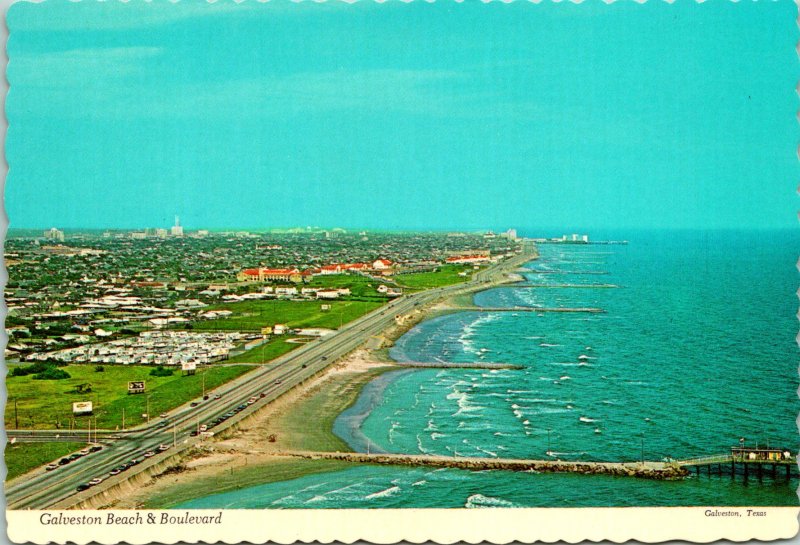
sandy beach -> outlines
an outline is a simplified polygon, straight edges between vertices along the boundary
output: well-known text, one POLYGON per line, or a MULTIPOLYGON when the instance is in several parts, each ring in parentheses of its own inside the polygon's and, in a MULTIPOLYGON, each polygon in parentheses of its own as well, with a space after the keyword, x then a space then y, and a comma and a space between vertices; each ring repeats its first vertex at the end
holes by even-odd
POLYGON ((389 356, 388 351, 393 342, 418 323, 434 316, 457 311, 460 306, 471 303, 472 294, 464 294, 431 304, 398 318, 393 326, 334 364, 319 375, 256 412, 233 429, 190 450, 168 469, 145 482, 136 492, 115 497, 102 507, 120 509, 147 508, 167 508, 194 498, 244 487, 292 479, 310 474, 352 467, 353 463, 335 460, 307 460, 283 456, 281 452, 297 450, 337 452, 353 451, 344 441, 333 433, 333 423, 342 412, 355 403, 363 387, 383 373, 400 369, 389 356))

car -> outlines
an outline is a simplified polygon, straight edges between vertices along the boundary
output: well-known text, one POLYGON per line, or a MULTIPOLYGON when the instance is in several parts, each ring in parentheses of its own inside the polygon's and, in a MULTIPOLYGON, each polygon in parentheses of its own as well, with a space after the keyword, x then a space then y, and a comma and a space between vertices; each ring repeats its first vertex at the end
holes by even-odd
POLYGON ((169 425, 169 422, 167 421, 162 421, 156 426, 159 428, 163 428, 169 425))
POLYGON ((82 457, 82 455, 78 453, 73 453, 73 454, 68 457, 68 458, 70 461, 74 461, 82 457))
POLYGON ((140 460, 138 459, 132 459, 132 460, 128 462, 128 465, 132 467, 140 463, 140 460))
POLYGON ((190 432, 190 436, 193 437, 197 436, 200 433, 196 430, 194 430, 190 432))
POLYGON ((199 431, 206 431, 208 428, 208 426, 206 425, 202 425, 199 427, 199 431))
POLYGON ((95 445, 89 448, 89 449, 92 453, 100 451, 103 447, 99 445, 95 445))
POLYGON ((98 477, 91 480, 90 480, 88 484, 92 486, 97 485, 103 482, 103 478, 98 477))
POLYGON ((254 396, 252 397, 248 400, 251 404, 257 401, 258 398, 257 398, 254 396))
POLYGON ((114 476, 120 474, 121 472, 121 470, 119 468, 115 468, 111 470, 109 474, 110 476, 114 476))
POLYGON ((197 402, 192 402, 191 404, 190 402, 190 407, 196 407, 200 404, 197 402))
POLYGON ((160 418, 166 418, 168 417, 167 413, 161 413, 160 416, 160 418))
POLYGON ((155 452, 151 451, 148 451, 144 453, 143 457, 145 458, 149 458, 155 455, 155 452))
POLYGON ((91 452, 92 451, 88 448, 86 448, 79 451, 80 454, 84 456, 90 454, 91 452))
POLYGON ((215 400, 221 399, 221 395, 220 394, 216 394, 214 397, 215 400))
POLYGON ((60 460, 59 460, 58 464, 61 466, 68 464, 71 460, 70 459, 65 457, 60 460))
POLYGON ((161 452, 168 450, 170 447, 170 445, 166 444, 160 444, 158 448, 158 451, 161 452))
POLYGON ((46 471, 51 471, 56 469, 59 467, 58 464, 54 463, 50 463, 52 464, 49 464, 45 467, 46 471))
POLYGON ((203 398, 204 401, 209 399, 210 396, 208 395, 204 395, 203 398))
POLYGON ((259 397, 262 398, 263 398, 267 395, 266 394, 265 392, 261 392, 259 397))
POLYGON ((90 485, 85 483, 77 486, 76 490, 79 492, 84 491, 90 488, 92 486, 90 485))
POLYGON ((327 356, 322 356, 321 360, 322 359, 324 361, 326 361, 328 359, 327 356))
POLYGON ((307 367, 307 364, 301 364, 303 365, 300 367, 305 368, 307 367))
POLYGON ((277 384, 281 384, 282 381, 279 379, 277 380, 276 381, 275 379, 274 384, 279 385, 277 384))

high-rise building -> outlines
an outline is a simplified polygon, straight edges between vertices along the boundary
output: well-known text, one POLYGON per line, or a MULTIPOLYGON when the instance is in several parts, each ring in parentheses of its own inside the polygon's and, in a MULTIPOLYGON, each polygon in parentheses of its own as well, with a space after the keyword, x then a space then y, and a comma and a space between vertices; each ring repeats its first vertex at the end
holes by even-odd
POLYGON ((56 228, 52 228, 49 230, 44 232, 44 238, 48 240, 63 242, 65 238, 64 232, 56 228))
POLYGON ((172 236, 183 236, 183 228, 180 224, 179 217, 175 215, 175 225, 171 227, 171 232, 172 236))

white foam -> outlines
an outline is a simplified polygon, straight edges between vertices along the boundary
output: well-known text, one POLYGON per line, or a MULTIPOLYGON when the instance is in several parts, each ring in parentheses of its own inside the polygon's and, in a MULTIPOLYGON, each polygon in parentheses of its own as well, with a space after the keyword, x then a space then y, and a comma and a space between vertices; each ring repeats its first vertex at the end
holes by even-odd
POLYGON ((468 498, 465 504, 465 508, 507 508, 516 506, 512 502, 499 498, 489 496, 485 496, 481 494, 474 494, 468 498))
POLYGON ((400 491, 400 487, 396 486, 391 487, 386 489, 369 495, 364 498, 367 500, 369 500, 378 498, 387 497, 395 494, 400 491))

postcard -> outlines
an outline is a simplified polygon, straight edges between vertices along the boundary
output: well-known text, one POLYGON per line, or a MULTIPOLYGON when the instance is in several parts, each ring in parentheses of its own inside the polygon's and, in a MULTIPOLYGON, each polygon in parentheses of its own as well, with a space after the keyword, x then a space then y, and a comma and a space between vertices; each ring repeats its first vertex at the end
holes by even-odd
POLYGON ((48 1, 14 3, 9 9, 5 209, 9 220, 4 242, 6 331, 5 488, 9 539, 19 543, 371 542, 693 541, 790 539, 798 534, 798 209, 796 4, 786 0, 767 2, 287 1, 48 1))

